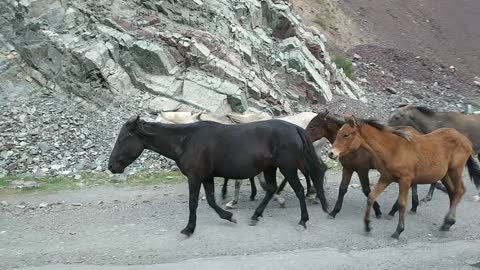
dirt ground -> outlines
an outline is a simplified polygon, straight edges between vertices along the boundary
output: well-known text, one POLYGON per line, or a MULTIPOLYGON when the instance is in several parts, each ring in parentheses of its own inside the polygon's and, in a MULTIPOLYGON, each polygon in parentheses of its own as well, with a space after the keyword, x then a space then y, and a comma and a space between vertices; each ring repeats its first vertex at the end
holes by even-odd
MULTIPOLYGON (((265 210, 264 216, 256 227, 248 226, 248 221, 263 194, 262 190, 253 202, 248 200, 250 189, 246 181, 242 188, 239 206, 233 211, 238 221, 238 225, 219 219, 203 198, 199 205, 197 227, 192 237, 185 239, 179 232, 186 224, 188 217, 188 193, 186 183, 165 185, 149 188, 125 188, 101 187, 72 191, 3 196, 2 200, 10 206, 0 206, 0 269, 219 269, 295 269, 316 269, 322 265, 334 269, 361 269, 368 266, 372 269, 378 269, 413 266, 440 269, 470 269, 480 261, 480 204, 472 201, 475 189, 472 183, 465 177, 467 191, 457 211, 457 222, 448 233, 440 233, 439 228, 448 207, 447 195, 437 190, 432 201, 426 205, 420 204, 417 215, 407 214, 406 229, 398 242, 389 237, 396 227, 397 219, 389 220, 385 218, 372 220, 373 232, 369 235, 364 234, 362 218, 366 200, 355 177, 345 199, 342 210, 334 220, 328 219, 318 204, 308 204, 310 219, 307 230, 297 230, 296 225, 300 217, 299 202, 289 188, 286 192, 286 208, 280 208, 278 204, 272 201, 265 210), (38 208, 41 203, 52 204, 44 208, 38 208), (23 202, 27 206, 22 209, 16 206, 23 202)), ((332 170, 327 173, 327 197, 332 208, 336 199, 341 172, 332 170)), ((388 212, 398 192, 398 185, 393 184, 379 199, 384 215, 388 212)), ((419 197, 424 197, 429 186, 423 186, 419 188, 419 197)), ((233 181, 230 182, 229 196, 233 194, 233 181)), ((370 178, 376 181, 378 174, 373 171, 370 178)), ((216 191, 219 195, 221 182, 219 178, 216 191)), ((222 205, 227 202, 219 200, 222 205)))
POLYGON ((327 44, 334 52, 336 48, 346 51, 353 49, 359 45, 370 45, 403 50, 419 56, 441 62, 448 66, 454 66, 468 77, 468 81, 472 84, 474 76, 480 76, 480 19, 480 1, 474 0, 406 0, 400 1, 390 0, 289 0, 294 10, 301 15, 307 25, 313 25, 321 29, 326 35, 329 40, 327 44))

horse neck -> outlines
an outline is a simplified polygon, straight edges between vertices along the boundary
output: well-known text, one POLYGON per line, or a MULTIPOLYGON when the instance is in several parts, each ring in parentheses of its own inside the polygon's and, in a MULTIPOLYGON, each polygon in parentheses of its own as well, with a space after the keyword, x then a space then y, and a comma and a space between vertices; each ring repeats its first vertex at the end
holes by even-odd
POLYGON ((193 131, 193 127, 188 125, 174 124, 150 123, 146 123, 145 128, 149 133, 153 133, 153 136, 148 136, 145 143, 145 147, 150 150, 154 151, 168 158, 176 161, 183 150, 183 142, 193 131))
POLYGON ((326 138, 332 145, 335 141, 339 130, 340 130, 341 126, 340 126, 336 123, 333 120, 331 124, 332 125, 328 125, 327 123, 327 134, 326 138), (335 128, 331 129, 329 128, 329 126, 333 126, 335 128))
POLYGON ((361 147, 362 147, 369 152, 375 163, 378 166, 385 168, 387 163, 386 164, 386 160, 392 160, 392 157, 395 153, 395 148, 396 150, 401 142, 399 141, 404 139, 390 132, 382 131, 368 125, 364 125, 366 126, 362 126, 358 129, 363 141, 361 147))
POLYGON ((421 132, 426 134, 431 132, 436 129, 442 127, 442 122, 450 117, 447 113, 437 112, 436 112, 432 115, 418 114, 414 116, 414 128, 421 132))

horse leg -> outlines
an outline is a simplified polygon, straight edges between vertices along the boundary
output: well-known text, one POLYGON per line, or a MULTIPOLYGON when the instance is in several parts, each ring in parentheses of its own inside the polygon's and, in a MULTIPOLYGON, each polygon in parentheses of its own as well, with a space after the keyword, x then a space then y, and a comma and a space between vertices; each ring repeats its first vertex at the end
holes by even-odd
POLYGON ((189 189, 189 219, 187 225, 181 232, 183 234, 187 236, 189 236, 194 232, 196 225, 196 213, 198 205, 200 187, 201 185, 201 181, 197 178, 190 178, 188 179, 189 189))
MULTIPOLYGON (((456 219, 456 209, 458 204, 461 200, 465 191, 462 172, 463 168, 449 172, 450 180, 453 181, 454 189, 452 193, 453 197, 452 195, 449 211, 444 220, 444 222, 441 228, 442 231, 448 231, 452 225, 456 223, 455 217, 456 219)), ((444 184, 448 191, 447 185, 444 184)))
POLYGON ((435 189, 436 183, 432 183, 434 184, 431 184, 428 192, 426 197, 421 200, 421 202, 427 203, 427 202, 431 201, 435 189))
POLYGON ((333 210, 328 214, 328 217, 333 218, 339 213, 342 207, 344 196, 346 193, 348 189, 348 187, 350 183, 353 172, 353 170, 349 169, 348 169, 344 167, 342 173, 342 179, 339 190, 338 198, 333 210))
POLYGON ((276 167, 272 167, 264 171, 265 183, 265 197, 256 209, 254 213, 251 218, 249 225, 253 226, 256 225, 259 220, 258 218, 262 216, 264 210, 269 202, 272 198, 277 189, 276 176, 276 167))
POLYGON ((381 176, 379 180, 374 187, 373 191, 369 192, 367 203, 367 207, 364 218, 365 228, 366 232, 371 232, 370 223, 371 209, 378 196, 380 195, 391 182, 390 182, 385 178, 381 176))
MULTIPOLYGON (((411 186, 412 192, 412 207, 410 211, 413 214, 415 214, 419 203, 418 198, 417 185, 415 184, 411 186)), ((395 214, 399 209, 399 203, 398 199, 397 199, 388 215, 389 216, 388 220, 389 219, 393 218, 395 214)))
POLYGON ((285 177, 284 179, 281 183, 276 192, 274 195, 274 199, 279 203, 280 207, 285 207, 285 200, 282 196, 281 198, 281 193, 285 187, 286 183, 287 183, 287 179, 285 177))
POLYGON ((413 184, 411 187, 412 191, 412 206, 410 212, 410 213, 415 214, 416 214, 416 211, 419 204, 418 194, 417 189, 417 184, 413 184))
POLYGON ((398 197, 391 209, 389 213, 388 214, 387 219, 392 219, 395 215, 395 213, 399 210, 399 206, 398 197))
POLYGON ((239 179, 235 180, 235 185, 234 196, 233 200, 229 202, 226 204, 226 208, 231 209, 235 209, 238 202, 240 189, 242 180, 237 180, 239 179))
MULTIPOLYGON (((370 192, 371 192, 369 180, 368 175, 368 171, 370 170, 361 170, 357 171, 362 188, 362 190, 366 197, 368 198, 370 192)), ((376 218, 381 218, 382 214, 379 204, 378 204, 376 200, 373 204, 373 208, 375 213, 376 218)))
POLYGON ((254 200, 257 193, 257 190, 255 182, 254 177, 250 177, 252 178, 249 178, 251 187, 251 191, 250 200, 252 201, 254 200))
POLYGON ((233 215, 231 212, 223 210, 223 209, 218 206, 215 200, 214 185, 214 183, 213 178, 209 178, 204 180, 203 184, 206 196, 207 201, 210 207, 214 209, 220 217, 221 218, 227 220, 231 222, 236 223, 236 221, 233 217, 233 215))
POLYGON ((399 212, 399 219, 398 224, 396 230, 392 235, 391 237, 397 239, 399 239, 400 234, 404 231, 405 227, 405 214, 406 206, 408 198, 408 193, 410 186, 410 182, 406 179, 400 179, 399 182, 399 194, 398 198, 399 212))
POLYGON ((316 199, 316 191, 313 186, 311 182, 311 180, 308 172, 306 170, 304 174, 305 177, 307 188, 306 196, 308 200, 314 202, 316 199))
POLYGON ((295 193, 299 201, 301 210, 301 218, 299 222, 299 225, 303 226, 306 230, 306 223, 309 219, 308 213, 305 200, 305 192, 304 187, 303 187, 297 174, 297 170, 281 169, 282 174, 286 177, 288 181, 295 193))
POLYGON ((227 191, 228 180, 229 180, 228 178, 224 178, 224 183, 222 189, 222 199, 225 200, 227 191))

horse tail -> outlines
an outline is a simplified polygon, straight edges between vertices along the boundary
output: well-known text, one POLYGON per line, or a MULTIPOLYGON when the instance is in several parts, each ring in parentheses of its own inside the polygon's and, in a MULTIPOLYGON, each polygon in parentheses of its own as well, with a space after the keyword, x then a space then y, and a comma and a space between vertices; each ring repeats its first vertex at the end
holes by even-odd
POLYGON ((475 184, 476 188, 480 190, 480 166, 479 164, 472 155, 470 155, 467 161, 467 166, 471 181, 475 184))
POLYGON ((324 186, 324 182, 325 174, 327 167, 317 156, 314 148, 312 143, 308 137, 306 136, 305 131, 301 128, 297 126, 297 132, 301 139, 303 146, 303 159, 305 167, 309 174, 312 180, 314 186, 317 192, 317 195, 320 200, 322 207, 323 211, 328 212, 328 203, 325 196, 324 186))

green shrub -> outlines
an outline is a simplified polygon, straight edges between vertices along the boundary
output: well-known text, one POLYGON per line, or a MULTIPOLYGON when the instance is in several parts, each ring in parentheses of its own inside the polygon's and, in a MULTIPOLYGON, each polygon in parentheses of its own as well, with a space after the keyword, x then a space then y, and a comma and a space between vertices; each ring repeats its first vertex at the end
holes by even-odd
POLYGON ((343 70, 345 74, 348 78, 352 79, 353 75, 353 66, 351 61, 342 55, 341 55, 338 54, 334 56, 333 61, 336 65, 338 69, 343 69, 343 70))

